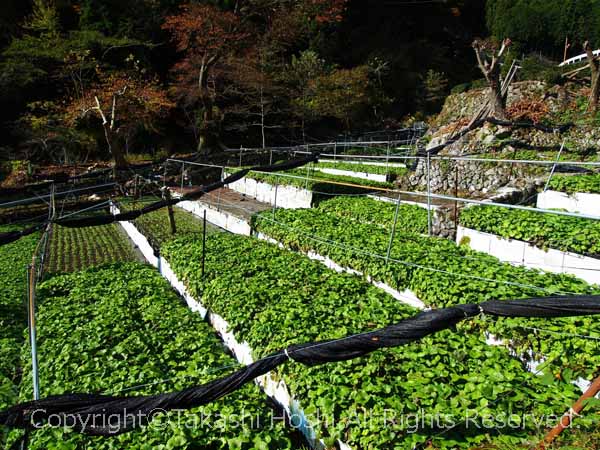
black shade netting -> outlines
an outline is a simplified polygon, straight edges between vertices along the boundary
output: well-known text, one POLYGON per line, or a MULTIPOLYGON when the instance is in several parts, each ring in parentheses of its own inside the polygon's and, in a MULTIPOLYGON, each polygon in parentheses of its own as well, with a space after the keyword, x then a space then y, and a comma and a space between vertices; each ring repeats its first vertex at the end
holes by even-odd
POLYGON ((559 296, 532 298, 520 300, 504 301, 490 301, 484 302, 479 305, 484 312, 495 316, 532 318, 535 317, 542 318, 567 317, 600 314, 600 296, 584 295, 579 296, 559 296))
POLYGON ((404 345, 421 339, 434 333, 451 328, 463 320, 482 314, 487 314, 495 316, 548 318, 600 314, 600 296, 577 296, 536 298, 508 301, 490 301, 479 304, 467 304, 441 309, 425 311, 388 327, 339 339, 295 345, 260 360, 230 375, 200 386, 192 387, 182 391, 150 396, 123 397, 89 394, 66 394, 20 404, 0 413, 0 425, 16 428, 34 428, 34 424, 43 423, 55 414, 64 421, 60 426, 66 425, 86 434, 107 435, 119 434, 148 423, 154 412, 197 407, 211 402, 238 389, 247 382, 276 368, 289 358, 306 365, 315 365, 346 360, 362 356, 379 349, 404 345), (113 422, 106 424, 107 417, 117 417, 117 427, 113 422))
POLYGON ((4 233, 0 233, 0 245, 5 245, 15 241, 23 237, 34 233, 42 229, 47 223, 40 223, 27 228, 22 230, 18 230, 4 233))
POLYGON ((287 170, 302 166, 317 159, 316 154, 309 157, 293 160, 285 163, 262 167, 258 166, 247 169, 243 169, 232 174, 223 180, 205 186, 189 193, 178 199, 162 200, 152 203, 138 210, 133 210, 126 213, 115 215, 109 214, 83 218, 59 219, 55 223, 67 227, 74 228, 104 225, 119 221, 133 220, 141 215, 152 212, 170 205, 175 205, 181 201, 194 199, 198 198, 207 193, 225 186, 246 176, 252 170, 259 170, 268 172, 278 170, 287 170))
POLYGON ((48 397, 44 399, 20 404, 0 413, 0 424, 13 428, 31 429, 39 427, 47 423, 52 426, 65 426, 86 434, 107 436, 120 434, 148 424, 156 414, 176 409, 188 409, 201 406, 214 401, 240 388, 257 377, 266 374, 288 359, 282 351, 269 357, 264 358, 239 370, 228 376, 202 385, 175 392, 157 395, 127 397, 90 394, 70 394, 48 397))

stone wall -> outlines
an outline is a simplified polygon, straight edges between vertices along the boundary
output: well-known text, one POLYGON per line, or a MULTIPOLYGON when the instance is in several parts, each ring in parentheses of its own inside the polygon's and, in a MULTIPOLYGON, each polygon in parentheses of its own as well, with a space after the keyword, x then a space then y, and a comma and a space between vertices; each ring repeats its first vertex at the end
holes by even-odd
MULTIPOLYGON (((438 160, 434 159, 431 162, 430 176, 431 184, 431 192, 450 195, 461 194, 467 194, 471 198, 481 198, 485 197, 501 188, 509 185, 516 188, 524 188, 532 183, 537 183, 549 169, 536 169, 523 164, 513 163, 476 162, 462 161, 438 160)), ((412 173, 400 180, 400 185, 403 189, 427 191, 427 164, 425 159, 419 161, 412 173)))
POLYGON ((432 235, 455 240, 456 236, 456 230, 460 209, 460 203, 455 210, 455 206, 441 206, 437 208, 432 216, 432 235))

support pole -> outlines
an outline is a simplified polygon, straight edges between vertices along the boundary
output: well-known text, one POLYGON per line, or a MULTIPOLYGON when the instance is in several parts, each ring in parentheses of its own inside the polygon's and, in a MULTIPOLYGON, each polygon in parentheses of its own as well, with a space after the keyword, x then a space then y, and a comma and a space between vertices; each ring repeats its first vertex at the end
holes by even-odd
POLYGON ((334 161, 336 160, 337 154, 337 142, 338 141, 334 142, 334 161))
POLYGON ((556 166, 560 159, 560 157, 564 148, 564 140, 563 140, 555 161, 555 163, 552 167, 549 177, 545 185, 543 192, 546 192, 549 186, 551 180, 556 168, 556 166))
POLYGON ((51 188, 50 210, 50 219, 53 220, 56 218, 56 210, 55 193, 56 189, 54 183, 52 183, 51 188))
MULTIPOLYGON (((459 201, 455 200, 454 205, 454 219, 455 237, 457 233, 458 223, 458 202, 459 201)), ((454 197, 458 199, 458 164, 456 164, 455 167, 455 184, 454 197)))
POLYGON ((39 387, 38 357, 37 355, 36 334, 35 309, 35 289, 36 277, 35 262, 36 258, 35 255, 32 259, 32 264, 28 266, 28 324, 32 366, 33 390, 34 400, 39 400, 40 396, 39 387))
POLYGON ((386 178, 390 177, 389 176, 389 166, 390 148, 390 143, 389 140, 387 144, 386 161, 386 178))
POLYGON ((556 437, 565 429, 571 425, 574 416, 578 416, 580 412, 584 409, 587 400, 596 396, 600 390, 600 375, 592 383, 589 387, 569 410, 561 418, 558 423, 545 437, 543 443, 540 444, 539 448, 540 450, 545 449, 546 444, 551 444, 556 437))
POLYGON ((427 162, 426 166, 427 170, 427 209, 428 231, 428 235, 431 236, 432 234, 432 228, 431 205, 431 173, 430 175, 431 169, 431 160, 430 153, 431 152, 427 151, 427 162))
POLYGON ((136 201, 138 198, 138 177, 137 173, 134 177, 134 192, 133 196, 136 201))
POLYGON ((181 180, 181 193, 183 196, 184 180, 185 162, 182 162, 181 180))
POLYGON ((240 147, 239 162, 239 166, 241 169, 242 165, 242 157, 243 147, 240 147))
POLYGON ((394 218, 392 229, 390 235, 390 239, 388 245, 386 257, 386 264, 387 264, 390 258, 393 241, 395 234, 399 209, 401 201, 401 195, 399 195, 397 201, 394 218))
POLYGON ((305 185, 305 189, 308 190, 308 185, 310 173, 310 168, 312 164, 312 163, 306 165, 306 176, 305 185))
POLYGON ((168 160, 166 160, 164 164, 163 175, 163 189, 167 188, 166 187, 166 183, 167 171, 168 160))
MULTIPOLYGON (((174 216, 173 207, 170 203, 167 207, 170 227, 171 233, 173 235, 175 235, 177 231, 176 229, 176 225, 174 216)), ((170 192, 167 188, 163 189, 163 197, 166 201, 170 201, 171 199, 170 192)))
POLYGON ((272 165, 273 155, 273 150, 271 147, 270 152, 269 165, 272 165))
POLYGON ((274 196, 274 201, 272 213, 273 219, 275 219, 275 213, 277 201, 278 185, 278 179, 276 179, 275 191, 274 196))
POLYGON ((203 214, 203 235, 202 256, 201 276, 202 282, 204 288, 205 270, 205 265, 206 243, 206 209, 205 207, 203 214))

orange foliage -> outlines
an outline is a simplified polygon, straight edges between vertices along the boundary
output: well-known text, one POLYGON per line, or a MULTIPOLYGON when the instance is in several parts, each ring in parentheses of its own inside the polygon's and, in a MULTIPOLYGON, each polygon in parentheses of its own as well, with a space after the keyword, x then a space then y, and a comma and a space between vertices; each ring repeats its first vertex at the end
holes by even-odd
POLYGON ((85 90, 83 96, 70 98, 67 102, 65 113, 65 120, 68 124, 72 125, 89 114, 92 114, 101 119, 115 125, 110 127, 115 130, 124 129, 141 125, 151 129, 156 118, 163 116, 174 106, 168 99, 166 93, 160 86, 156 80, 146 80, 139 77, 136 73, 118 72, 106 74, 98 71, 98 80, 89 88, 85 90))
POLYGON ((167 17, 162 28, 170 32, 172 36, 172 40, 176 45, 177 50, 181 52, 199 52, 205 54, 218 53, 245 38, 247 34, 239 31, 239 18, 234 13, 220 10, 212 5, 194 4, 186 4, 181 6, 179 14, 167 17))
POLYGON ((311 5, 316 9, 315 20, 321 24, 341 22, 343 18, 343 14, 346 8, 347 0, 311 0, 311 5))
POLYGON ((527 120, 536 123, 540 122, 548 115, 549 111, 548 106, 543 101, 523 99, 512 104, 507 109, 507 116, 512 120, 527 120))

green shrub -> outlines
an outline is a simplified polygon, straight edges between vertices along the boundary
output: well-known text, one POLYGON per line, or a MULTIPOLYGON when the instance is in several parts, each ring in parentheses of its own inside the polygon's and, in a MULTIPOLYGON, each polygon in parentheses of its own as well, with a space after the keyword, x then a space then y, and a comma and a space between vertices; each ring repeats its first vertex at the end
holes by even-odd
POLYGON ((533 54, 524 58, 520 63, 521 68, 518 74, 519 80, 528 80, 543 81, 551 85, 562 83, 562 69, 557 66, 556 63, 543 58, 538 55, 533 54))

